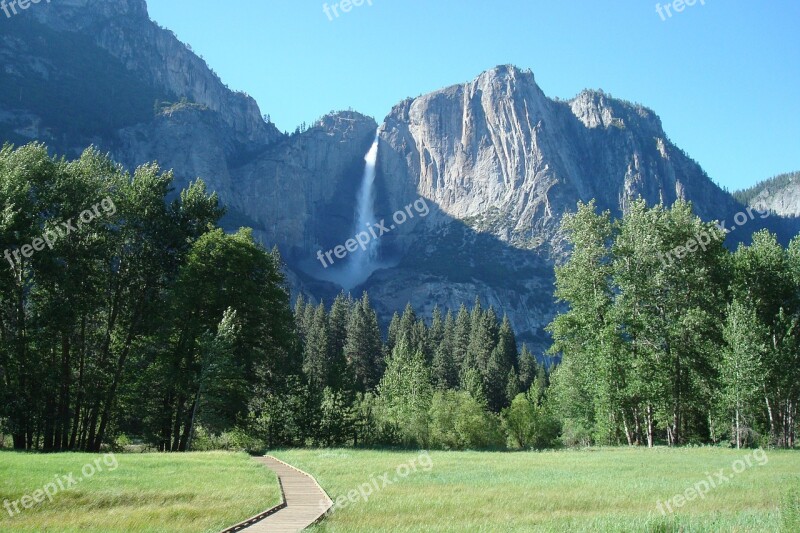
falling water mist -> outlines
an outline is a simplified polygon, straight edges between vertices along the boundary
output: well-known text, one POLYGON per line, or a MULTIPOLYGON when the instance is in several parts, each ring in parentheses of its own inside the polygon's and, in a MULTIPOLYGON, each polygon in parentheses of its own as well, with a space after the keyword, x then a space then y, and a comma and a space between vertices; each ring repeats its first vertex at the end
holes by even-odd
MULTIPOLYGON (((348 255, 345 262, 334 265, 321 271, 317 270, 314 274, 315 277, 339 284, 346 290, 351 290, 368 279, 376 270, 392 265, 379 259, 379 244, 378 239, 372 238, 365 245, 365 249, 359 249, 348 255)), ((375 138, 364 159, 365 163, 364 171, 361 183, 357 193, 353 235, 363 234, 376 224, 375 205, 375 186, 377 159, 379 150, 379 138, 377 132, 375 138)))
MULTIPOLYGON (((377 131, 374 141, 365 157, 365 167, 361 185, 358 191, 355 218, 355 233, 363 231, 369 226, 375 223, 375 187, 376 169, 379 146, 379 137, 377 131)), ((371 240, 367 245, 366 250, 360 250, 351 257, 346 269, 346 275, 342 284, 347 290, 367 279, 378 267, 378 253, 379 241, 371 240)))
MULTIPOLYGON (((362 231, 370 225, 376 223, 374 210, 375 196, 374 190, 377 158, 379 146, 379 139, 376 133, 375 139, 365 158, 365 169, 357 199, 356 222, 355 231, 362 231)), ((356 255, 352 263, 354 272, 362 271, 377 258, 378 240, 372 240, 365 251, 356 255)))

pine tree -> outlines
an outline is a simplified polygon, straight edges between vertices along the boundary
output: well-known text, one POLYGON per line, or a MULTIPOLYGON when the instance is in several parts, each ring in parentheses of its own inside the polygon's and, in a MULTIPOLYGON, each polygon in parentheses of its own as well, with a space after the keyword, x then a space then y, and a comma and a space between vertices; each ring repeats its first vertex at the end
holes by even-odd
POLYGON ((495 379, 499 372, 501 382, 505 380, 507 370, 499 354, 493 359, 493 354, 498 342, 498 330, 497 317, 492 307, 484 313, 480 307, 480 300, 477 299, 470 319, 471 325, 470 339, 465 366, 475 368, 479 371, 484 382, 484 390, 490 403, 494 407, 503 395, 490 393, 489 388, 497 390, 495 379))
POLYGON ((461 390, 465 391, 471 395, 482 407, 487 408, 487 401, 485 393, 483 389, 483 380, 479 371, 474 368, 464 368, 460 376, 461 386, 461 390))
POLYGON ((520 387, 522 392, 527 392, 530 388, 536 376, 538 366, 535 358, 528 348, 526 344, 523 344, 522 350, 519 356, 519 373, 520 387))
POLYGON ((401 317, 397 311, 393 315, 389 325, 387 337, 386 350, 386 356, 389 356, 400 339, 400 329, 401 317))
POLYGON ((329 373, 330 369, 329 361, 330 345, 328 323, 328 319, 324 304, 320 302, 315 311, 312 324, 309 330, 304 348, 304 359, 303 370, 313 388, 320 392, 328 385, 330 377, 329 373))
POLYGON ((347 329, 347 339, 345 345, 345 353, 351 374, 355 379, 355 389, 359 392, 365 392, 373 389, 378 383, 382 370, 382 348, 381 337, 376 314, 370 305, 366 291, 361 300, 355 304, 351 313, 347 329))
POLYGON ((506 359, 501 346, 497 345, 491 352, 483 377, 484 389, 486 396, 489 409, 494 412, 499 413, 502 409, 508 405, 508 398, 507 393, 509 374, 513 374, 516 380, 516 375, 513 367, 506 359))
POLYGON ((505 406, 508 406, 513 400, 516 396, 523 392, 521 389, 519 377, 516 371, 512 368, 508 373, 506 380, 505 389, 505 395, 506 399, 505 406))
POLYGON ((528 393, 531 398, 538 404, 540 405, 544 402, 545 396, 550 385, 549 375, 544 365, 538 365, 535 378, 528 393))
POLYGON ((440 390, 453 389, 457 388, 458 384, 458 371, 453 356, 453 338, 455 325, 452 313, 449 310, 444 321, 442 322, 440 312, 437 316, 438 306, 435 311, 433 324, 431 330, 431 338, 441 338, 438 343, 431 342, 431 348, 434 354, 431 366, 432 378, 435 387, 440 390))
POLYGON ((301 319, 302 329, 304 333, 306 342, 310 333, 313 328, 315 317, 316 312, 316 308, 311 302, 307 302, 305 306, 303 315, 301 319))
POLYGON ((462 371, 469 369, 477 369, 482 376, 484 373, 485 365, 488 360, 488 356, 484 357, 484 349, 489 345, 489 332, 484 327, 485 323, 483 319, 484 315, 479 297, 476 297, 475 303, 469 315, 469 338, 465 355, 462 361, 462 371))
POLYGON ((405 340, 412 351, 420 351, 425 356, 427 352, 426 338, 427 336, 427 329, 423 321, 417 315, 410 303, 408 303, 400 320, 398 332, 398 341, 405 340))
POLYGON ((427 344, 426 349, 431 355, 435 354, 440 345, 444 342, 444 320, 438 304, 434 309, 432 315, 431 325, 427 333, 426 338, 427 344))
POLYGON ((302 293, 300 293, 297 298, 294 310, 294 317, 299 341, 303 344, 305 343, 306 337, 305 310, 306 304, 305 299, 302 293))
POLYGON ((464 369, 466 359, 470 341, 470 314, 465 305, 461 304, 455 323, 452 346, 453 352, 453 360, 460 374, 464 369))
POLYGON ((329 384, 335 391, 352 387, 351 378, 348 371, 344 347, 347 339, 347 326, 353 303, 351 299, 340 293, 333 302, 329 316, 329 350, 330 372, 329 384))
POLYGON ((516 370, 519 368, 518 355, 518 351, 516 339, 513 329, 507 315, 504 315, 498 336, 498 345, 501 349, 502 357, 505 362, 504 364, 508 365, 516 370))

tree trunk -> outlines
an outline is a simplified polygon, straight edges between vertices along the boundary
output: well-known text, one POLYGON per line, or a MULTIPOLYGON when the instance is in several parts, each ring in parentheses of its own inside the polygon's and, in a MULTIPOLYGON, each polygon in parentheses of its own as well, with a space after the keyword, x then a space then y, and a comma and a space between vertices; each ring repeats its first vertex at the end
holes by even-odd
POLYGON ((133 340, 139 323, 140 313, 142 303, 132 318, 128 331, 127 336, 116 366, 113 380, 106 397, 103 414, 100 420, 100 425, 94 442, 92 446, 92 451, 98 452, 105 437, 105 433, 116 399, 116 393, 121 380, 127 358, 131 349, 133 340))
POLYGON ((714 428, 712 415, 710 411, 709 411, 708 415, 708 419, 709 429, 710 439, 712 443, 716 444, 717 440, 714 432, 714 428))
POLYGON ((55 448, 60 451, 68 447, 69 441, 69 431, 70 421, 69 410, 71 378, 71 348, 69 336, 66 332, 62 332, 61 376, 56 436, 55 448))
POLYGON ((633 444, 632 436, 627 422, 627 418, 623 410, 622 416, 623 426, 628 446, 632 446, 633 444))
POLYGON ((766 385, 764 385, 764 389, 765 399, 770 427, 770 433, 771 437, 775 438, 775 422, 772 408, 767 394, 766 385))
POLYGON ((181 433, 181 427, 183 408, 185 401, 183 394, 179 394, 176 402, 174 412, 175 416, 172 431, 172 442, 170 446, 170 451, 178 451, 181 433))
POLYGON ((77 396, 73 418, 73 424, 72 433, 69 444, 69 449, 75 450, 78 443, 78 435, 81 430, 80 426, 81 414, 83 408, 84 386, 85 354, 85 340, 86 318, 84 315, 81 320, 80 349, 79 368, 78 373, 77 392, 77 396))
POLYGON ((186 446, 185 450, 190 452, 194 431, 194 427, 199 404, 200 402, 202 391, 202 383, 203 385, 202 378, 196 394, 194 404, 192 410, 190 422, 189 421, 188 437, 186 440, 186 446))

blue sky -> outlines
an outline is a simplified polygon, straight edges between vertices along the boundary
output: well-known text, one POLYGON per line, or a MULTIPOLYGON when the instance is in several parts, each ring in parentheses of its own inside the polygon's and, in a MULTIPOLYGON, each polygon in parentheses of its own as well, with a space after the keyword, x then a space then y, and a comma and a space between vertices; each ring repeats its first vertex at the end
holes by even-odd
POLYGON ((800 169, 800 2, 793 0, 704 0, 669 16, 657 14, 656 1, 626 0, 375 0, 335 16, 331 7, 342 0, 328 0, 330 17, 325 14, 321 0, 147 0, 151 17, 193 47, 232 89, 249 92, 280 129, 292 131, 302 122, 311 123, 329 111, 351 108, 381 120, 399 100, 470 80, 493 66, 510 63, 533 71, 542 90, 550 97, 571 98, 585 88, 602 89, 616 97, 641 103, 659 113, 669 137, 702 165, 715 181, 733 190, 779 173, 800 169))

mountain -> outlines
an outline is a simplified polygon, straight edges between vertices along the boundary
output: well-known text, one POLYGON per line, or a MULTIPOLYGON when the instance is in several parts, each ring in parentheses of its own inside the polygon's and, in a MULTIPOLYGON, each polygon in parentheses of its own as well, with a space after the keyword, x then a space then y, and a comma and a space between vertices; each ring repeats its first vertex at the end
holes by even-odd
MULTIPOLYGON (((251 226, 265 245, 279 245, 293 290, 329 301, 340 289, 341 270, 322 267, 317 254, 334 248, 356 235, 354 211, 364 168, 364 157, 378 130, 379 146, 375 184, 375 210, 384 219, 422 200, 431 212, 398 225, 379 240, 380 250, 370 270, 378 269, 353 290, 368 289, 384 323, 408 302, 427 315, 436 304, 453 308, 478 298, 510 317, 521 338, 541 350, 548 342, 543 329, 554 314, 553 266, 567 255, 558 221, 579 202, 596 198, 600 207, 619 214, 639 195, 651 203, 688 199, 704 219, 730 219, 745 207, 713 183, 698 164, 670 142, 657 115, 645 107, 616 99, 600 91, 585 91, 569 101, 548 98, 537 85, 533 73, 510 66, 498 66, 467 82, 398 103, 381 123, 355 112, 332 113, 295 135, 282 134, 264 117, 252 97, 229 90, 207 65, 169 31, 149 20, 145 0, 65 0, 39 4, 7 21, 0 39, 0 138, 16 143, 40 139, 57 152, 73 157, 93 143, 130 168, 154 160, 175 172, 177 187, 201 176, 229 208, 225 227, 251 226)), ((764 226, 779 232, 783 241, 798 231, 797 221, 775 217, 751 220, 738 238, 764 226)))
POLYGON ((61 0, 56 3, 34 5, 5 22, 0 38, 0 56, 4 67, 0 73, 3 90, 0 94, 0 125, 7 137, 14 140, 39 139, 61 152, 78 151, 89 143, 98 141, 113 147, 115 151, 128 149, 145 135, 155 137, 164 126, 166 115, 178 115, 177 125, 186 120, 180 100, 191 103, 189 121, 207 124, 219 129, 219 138, 227 142, 217 147, 229 155, 242 150, 259 148, 281 137, 276 128, 264 121, 254 100, 247 95, 230 91, 202 60, 168 30, 161 28, 149 19, 145 0, 61 0))
POLYGON ((794 172, 779 175, 761 182, 750 188, 736 192, 732 195, 740 202, 762 210, 768 210, 785 217, 795 217, 800 216, 800 172, 794 172))
MULTIPOLYGON (((537 85, 532 72, 505 65, 480 74, 475 80, 400 103, 391 111, 380 131, 385 143, 378 180, 385 184, 389 206, 402 206, 418 194, 438 205, 438 220, 420 223, 413 238, 407 239, 398 268, 377 273, 366 285, 378 301, 398 304, 406 300, 427 311, 437 302, 454 306, 473 293, 509 314, 516 327, 546 345, 542 329, 552 317, 552 266, 566 255, 558 227, 562 214, 574 209, 577 202, 596 198, 600 207, 619 215, 634 198, 643 197, 652 205, 660 201, 669 205, 679 198, 692 201, 699 217, 729 221, 744 207, 710 180, 702 168, 669 140, 656 113, 644 107, 612 98, 601 91, 585 91, 570 101, 550 100, 537 85)), ((757 218, 747 223, 747 232, 736 236, 746 240, 748 233, 768 225, 785 237, 796 232, 796 224, 788 230, 776 221, 757 218)))

